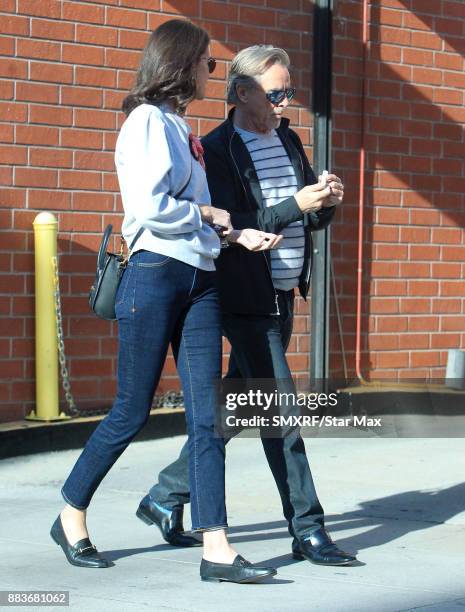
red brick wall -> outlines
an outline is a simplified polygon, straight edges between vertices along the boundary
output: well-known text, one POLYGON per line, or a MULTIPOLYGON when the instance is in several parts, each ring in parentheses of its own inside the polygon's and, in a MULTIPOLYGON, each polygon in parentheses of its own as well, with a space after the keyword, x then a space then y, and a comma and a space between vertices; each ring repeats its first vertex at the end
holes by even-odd
MULTIPOLYGON (((90 315, 86 301, 101 233, 108 221, 120 228, 121 209, 113 167, 113 145, 123 118, 118 108, 131 83, 148 32, 166 19, 181 14, 206 27, 213 38, 212 54, 220 60, 205 101, 192 104, 189 120, 197 133, 205 134, 225 117, 224 84, 227 62, 242 47, 256 43, 273 43, 288 49, 294 67, 293 78, 300 95, 288 114, 311 154, 310 74, 312 43, 312 3, 306 0, 238 0, 229 2, 190 0, 98 0, 87 2, 46 0, 1 0, 0 5, 0 195, 0 370, 0 421, 20 418, 34 406, 34 329, 32 220, 40 210, 52 210, 59 219, 59 246, 65 334, 73 390, 80 408, 109 405, 115 390, 116 326, 90 315)), ((372 7, 367 71, 367 149, 362 336, 364 374, 381 377, 428 376, 443 374, 447 347, 465 347, 463 197, 464 47, 465 23, 462 3, 445 0, 380 0, 372 7)), ((349 373, 354 372, 357 222, 358 206, 358 155, 360 140, 361 40, 361 1, 337 0, 334 23, 334 167, 346 182, 346 198, 333 229, 334 265, 349 373)), ((294 374, 303 377, 309 366, 308 306, 299 299, 289 358, 294 374)), ((334 316, 331 325, 333 372, 341 372, 341 340, 334 316)), ((159 391, 179 388, 173 363, 169 357, 159 391)))
MULTIPOLYGON (((464 75, 465 15, 463 2, 444 0, 383 0, 371 3, 366 72, 366 185, 363 264, 362 371, 366 377, 388 378, 443 377, 448 348, 465 348, 465 234, 464 167, 465 79, 464 75)), ((359 191, 360 103, 362 59, 362 2, 338 0, 334 23, 334 165, 343 175, 347 189, 347 197, 334 231, 333 250, 349 371, 354 372, 357 221, 359 191)), ((342 368, 340 336, 334 319, 332 325, 332 365, 337 372, 342 368)))
MULTIPOLYGON (((165 20, 182 14, 207 28, 213 38, 212 53, 220 61, 209 86, 207 100, 191 105, 190 120, 194 130, 203 135, 225 118, 224 83, 227 61, 241 48, 253 43, 275 43, 289 50, 295 69, 294 78, 300 94, 289 115, 306 145, 310 143, 309 87, 311 4, 303 0, 214 2, 193 0, 98 0, 87 2, 49 0, 1 0, 0 5, 0 143, 0 296, 0 421, 20 418, 34 406, 34 288, 32 221, 41 210, 51 210, 59 220, 59 247, 66 350, 68 354, 72 387, 79 408, 109 405, 115 392, 116 350, 116 325, 98 319, 89 312, 86 295, 93 277, 96 250, 104 227, 111 221, 117 229, 121 223, 121 207, 113 164, 114 143, 123 118, 119 110, 122 99, 133 83, 134 73, 149 32, 165 20)), ((301 335, 291 343, 291 362, 294 368, 307 368, 308 356, 295 353, 306 349, 307 339, 301 335)), ((169 357, 159 391, 178 388, 173 359, 169 357)), ((304 331, 307 325, 304 315, 297 316, 297 329, 304 331)))

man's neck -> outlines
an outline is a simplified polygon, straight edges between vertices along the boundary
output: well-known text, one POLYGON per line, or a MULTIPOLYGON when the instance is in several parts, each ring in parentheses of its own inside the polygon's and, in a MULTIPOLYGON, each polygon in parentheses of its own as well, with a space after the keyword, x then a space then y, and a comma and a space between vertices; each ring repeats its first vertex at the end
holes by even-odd
POLYGON ((233 122, 234 126, 247 131, 262 135, 267 135, 271 134, 271 130, 265 131, 260 131, 247 114, 243 112, 240 108, 236 107, 233 116, 233 122))

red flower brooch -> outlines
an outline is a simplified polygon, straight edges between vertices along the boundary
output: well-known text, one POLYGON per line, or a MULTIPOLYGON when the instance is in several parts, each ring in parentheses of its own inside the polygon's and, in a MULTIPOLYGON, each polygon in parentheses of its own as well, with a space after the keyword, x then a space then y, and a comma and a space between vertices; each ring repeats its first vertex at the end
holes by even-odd
POLYGON ((205 171, 205 164, 203 156, 204 152, 203 147, 199 138, 191 133, 189 135, 189 145, 191 153, 196 160, 200 163, 205 171))

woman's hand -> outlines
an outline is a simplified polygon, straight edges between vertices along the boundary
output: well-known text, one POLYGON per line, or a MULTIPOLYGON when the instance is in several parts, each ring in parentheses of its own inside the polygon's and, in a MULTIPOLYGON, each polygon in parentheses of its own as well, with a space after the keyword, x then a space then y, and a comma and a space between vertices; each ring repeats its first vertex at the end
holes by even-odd
POLYGON ((273 249, 279 244, 283 237, 284 236, 265 232, 250 228, 239 230, 233 230, 227 237, 228 242, 239 244, 251 251, 261 251, 273 249))
POLYGON ((212 226, 218 226, 222 228, 219 232, 219 235, 223 237, 228 236, 232 232, 233 228, 231 223, 230 214, 225 210, 208 205, 199 205, 201 216, 203 221, 212 226))

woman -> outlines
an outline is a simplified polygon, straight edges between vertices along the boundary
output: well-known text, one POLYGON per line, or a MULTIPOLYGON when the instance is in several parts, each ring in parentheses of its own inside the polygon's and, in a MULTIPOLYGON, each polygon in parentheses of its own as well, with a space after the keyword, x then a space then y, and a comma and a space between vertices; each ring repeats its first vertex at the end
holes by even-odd
POLYGON ((122 104, 128 117, 118 137, 115 158, 124 209, 123 234, 132 251, 117 294, 116 310, 119 326, 118 391, 112 410, 93 433, 61 490, 67 505, 52 526, 51 536, 62 548, 69 562, 82 567, 109 567, 90 542, 86 526, 86 510, 97 487, 117 459, 146 422, 170 342, 175 357, 184 393, 190 456, 192 530, 203 531, 204 550, 201 568, 201 579, 251 582, 276 573, 273 568, 255 567, 237 554, 229 544, 226 535, 227 522, 224 495, 224 441, 214 435, 214 381, 221 376, 221 339, 220 316, 214 277, 214 260, 220 252, 220 240, 212 225, 228 242, 237 242, 252 250, 272 248, 281 237, 254 230, 232 230, 228 212, 210 206, 210 199, 199 146, 193 140, 188 126, 182 117, 190 101, 203 98, 209 74, 215 68, 215 60, 209 57, 209 38, 204 30, 185 20, 170 20, 152 33, 142 58, 135 87, 122 104))

